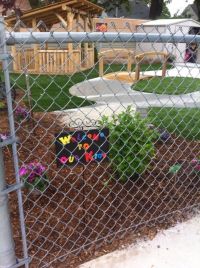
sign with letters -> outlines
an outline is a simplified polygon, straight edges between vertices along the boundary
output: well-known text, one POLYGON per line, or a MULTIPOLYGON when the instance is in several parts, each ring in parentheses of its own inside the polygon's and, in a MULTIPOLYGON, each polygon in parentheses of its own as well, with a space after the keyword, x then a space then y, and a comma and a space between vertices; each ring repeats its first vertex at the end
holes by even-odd
POLYGON ((100 162, 108 160, 109 144, 108 137, 109 133, 109 129, 103 128, 105 129, 95 129, 84 131, 64 132, 60 134, 56 135, 56 144, 55 142, 56 147, 57 165, 60 166, 64 165, 69 166, 73 166, 79 163, 83 164, 87 164, 91 162, 100 162))

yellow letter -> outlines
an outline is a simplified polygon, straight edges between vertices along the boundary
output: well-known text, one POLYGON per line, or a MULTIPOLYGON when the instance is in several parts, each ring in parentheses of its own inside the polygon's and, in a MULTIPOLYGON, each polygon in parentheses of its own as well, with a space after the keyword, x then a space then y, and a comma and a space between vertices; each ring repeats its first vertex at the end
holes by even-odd
POLYGON ((70 143, 71 137, 71 135, 67 135, 69 136, 60 137, 59 139, 63 145, 65 145, 69 143, 70 143))
POLYGON ((82 144, 78 144, 78 147, 80 151, 82 147, 82 144))
POLYGON ((74 156, 70 156, 68 160, 70 162, 68 163, 73 163, 74 161, 74 156))

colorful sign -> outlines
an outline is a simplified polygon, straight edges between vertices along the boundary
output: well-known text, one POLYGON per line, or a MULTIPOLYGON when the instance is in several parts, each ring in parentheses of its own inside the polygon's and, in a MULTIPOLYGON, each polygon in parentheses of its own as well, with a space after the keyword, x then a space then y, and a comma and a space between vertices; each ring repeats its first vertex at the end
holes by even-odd
POLYGON ((73 166, 79 163, 86 164, 93 162, 100 162, 108 160, 109 143, 108 140, 109 130, 107 129, 98 130, 97 128, 92 130, 84 131, 66 132, 56 135, 56 150, 57 162, 58 166, 66 165, 67 166, 73 166))
POLYGON ((108 28, 107 23, 96 23, 96 31, 99 32, 107 32, 108 28))

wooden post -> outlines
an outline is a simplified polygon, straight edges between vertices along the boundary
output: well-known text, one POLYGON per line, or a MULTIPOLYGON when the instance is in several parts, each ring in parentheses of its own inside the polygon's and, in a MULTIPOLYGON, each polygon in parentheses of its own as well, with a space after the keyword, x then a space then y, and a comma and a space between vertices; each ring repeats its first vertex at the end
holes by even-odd
MULTIPOLYGON (((91 47, 92 49, 92 53, 91 57, 93 58, 90 58, 90 62, 91 66, 94 66, 95 62, 95 43, 93 42, 91 47)), ((92 27, 91 31, 94 32, 95 32, 95 27, 94 20, 95 19, 91 18, 92 27)))
POLYGON ((164 56, 164 61, 162 67, 162 77, 165 77, 166 76, 167 62, 167 56, 168 55, 164 56))
POLYGON ((131 72, 131 53, 129 50, 128 55, 128 59, 127 66, 127 70, 130 74, 131 72))
MULTIPOLYGON (((16 45, 13 45, 11 48, 11 52, 13 59, 13 71, 20 71, 22 70, 21 66, 22 60, 22 54, 21 50, 19 54, 19 52, 17 53, 16 45)), ((15 31, 21 32, 20 31, 20 24, 18 24, 17 29, 15 26, 15 31)))
MULTIPOLYGON (((71 74, 74 70, 73 54, 73 43, 68 43, 67 47, 68 49, 68 56, 66 64, 68 65, 68 69, 71 74)), ((68 32, 72 31, 73 25, 74 13, 70 12, 68 12, 67 15, 67 24, 68 32)))
POLYGON ((12 60, 13 64, 13 71, 18 71, 18 63, 20 66, 20 63, 18 61, 16 47, 14 44, 11 48, 11 54, 13 58, 13 62, 12 60))
MULTIPOLYGON (((83 59, 84 63, 83 66, 87 68, 88 58, 88 43, 84 43, 84 52, 83 50, 84 55, 83 59)), ((86 17, 84 17, 84 31, 87 32, 87 28, 88 18, 86 17)))
MULTIPOLYGON (((40 68, 39 64, 38 53, 38 45, 36 44, 34 44, 34 57, 33 55, 34 59, 35 66, 34 71, 38 73, 40 72, 39 66, 40 68)), ((37 23, 35 18, 33 18, 32 21, 32 27, 34 30, 35 31, 36 31, 37 23)))
POLYGON ((103 77, 104 73, 104 60, 103 55, 100 55, 99 60, 99 76, 102 77, 103 77))
POLYGON ((136 63, 135 76, 135 80, 138 81, 140 77, 140 64, 137 60, 136 58, 136 63))
MULTIPOLYGON (((81 17, 80 18, 80 13, 78 13, 76 17, 76 31, 79 32, 80 30, 80 26, 79 25, 81 17)), ((78 44, 78 49, 81 50, 81 43, 78 44)))

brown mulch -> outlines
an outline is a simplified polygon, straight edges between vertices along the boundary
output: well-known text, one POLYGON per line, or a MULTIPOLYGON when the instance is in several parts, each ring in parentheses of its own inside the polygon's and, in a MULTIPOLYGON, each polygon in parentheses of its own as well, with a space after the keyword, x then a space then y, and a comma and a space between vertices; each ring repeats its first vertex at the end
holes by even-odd
MULTIPOLYGON (((20 125, 16 122, 17 134, 20 141, 18 147, 20 163, 38 160, 48 167, 48 177, 51 183, 42 196, 36 196, 32 193, 28 193, 26 189, 22 189, 29 251, 32 261, 31 267, 41 267, 45 265, 49 267, 75 267, 79 264, 133 242, 140 238, 153 238, 159 230, 164 229, 186 219, 191 211, 190 208, 196 206, 200 203, 200 180, 193 172, 189 163, 195 157, 199 155, 200 147, 199 142, 189 141, 173 135, 169 141, 156 143, 156 155, 152 161, 148 170, 138 178, 130 178, 125 184, 116 179, 111 179, 112 171, 109 163, 99 164, 90 164, 84 167, 80 165, 73 168, 57 168, 55 157, 54 134, 63 131, 63 128, 59 123, 59 119, 52 114, 34 113, 34 122, 25 122, 20 125), (169 174, 169 168, 176 163, 181 163, 183 168, 175 175, 169 174), (105 182, 109 183, 105 187, 105 182)), ((17 253, 18 257, 22 257, 22 249, 17 200, 16 194, 12 193, 10 197, 11 216, 17 253)), ((14 176, 13 165, 10 151, 5 149, 6 174, 8 183, 14 183, 14 176)), ((1 111, 0 133, 8 132, 7 114, 1 111)), ((71 130, 65 126, 64 130, 71 130)))

